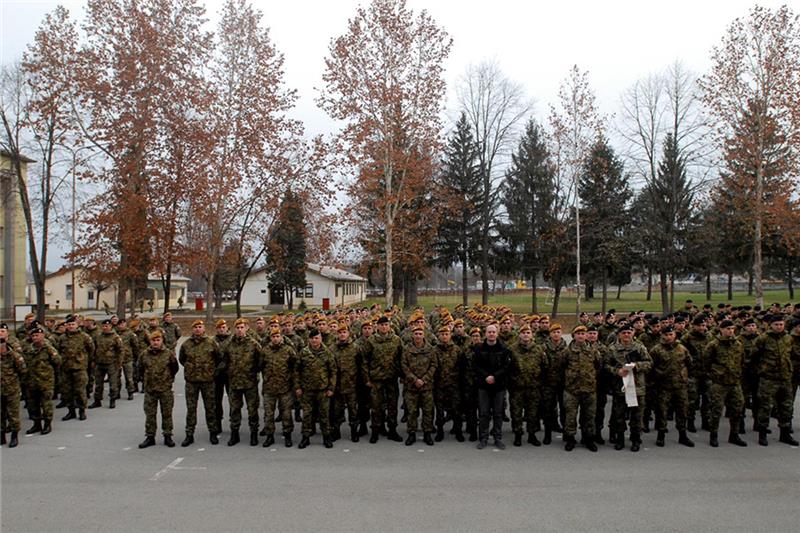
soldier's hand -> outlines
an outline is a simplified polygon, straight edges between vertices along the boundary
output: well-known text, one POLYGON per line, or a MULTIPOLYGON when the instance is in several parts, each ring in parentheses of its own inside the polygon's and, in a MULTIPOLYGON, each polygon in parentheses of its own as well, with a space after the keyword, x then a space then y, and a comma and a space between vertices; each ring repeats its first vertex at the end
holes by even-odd
POLYGON ((303 392, 301 388, 297 388, 295 392, 296 397, 299 398, 302 396, 303 392))
POLYGON ((485 380, 487 384, 491 385, 495 384, 495 380, 494 376, 487 376, 486 380, 485 380))
POLYGON ((629 372, 628 369, 623 367, 624 368, 620 368, 618 372, 618 375, 622 377, 626 377, 627 376, 629 372))
POLYGON ((369 381, 368 380, 365 384, 368 388, 372 388, 373 386, 371 382, 369 381))
POLYGON ((418 378, 419 379, 416 379, 414 383, 417 388, 421 388, 424 386, 425 382, 422 380, 418 378))
POLYGON ((334 395, 333 391, 329 390, 326 390, 325 395, 325 396, 330 398, 331 397, 334 395))

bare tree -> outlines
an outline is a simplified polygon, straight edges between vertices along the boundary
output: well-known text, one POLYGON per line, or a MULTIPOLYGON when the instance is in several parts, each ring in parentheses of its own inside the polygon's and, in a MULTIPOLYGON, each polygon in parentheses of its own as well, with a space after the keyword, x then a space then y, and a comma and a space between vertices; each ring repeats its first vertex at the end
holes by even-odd
POLYGON ((478 165, 482 186, 481 210, 478 227, 479 235, 477 239, 480 251, 480 264, 482 287, 482 304, 488 304, 490 238, 494 228, 498 205, 499 183, 503 178, 506 164, 526 118, 533 110, 533 101, 526 97, 523 86, 509 79, 502 71, 496 60, 487 60, 475 65, 469 65, 457 88, 459 110, 464 112, 471 126, 477 147, 478 165))

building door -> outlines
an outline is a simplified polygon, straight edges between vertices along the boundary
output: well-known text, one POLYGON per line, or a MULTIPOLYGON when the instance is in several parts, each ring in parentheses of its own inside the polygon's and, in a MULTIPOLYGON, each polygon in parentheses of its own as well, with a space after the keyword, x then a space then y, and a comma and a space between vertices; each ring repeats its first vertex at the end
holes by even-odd
POLYGON ((269 285, 270 305, 285 305, 285 294, 283 285, 274 285, 269 285))

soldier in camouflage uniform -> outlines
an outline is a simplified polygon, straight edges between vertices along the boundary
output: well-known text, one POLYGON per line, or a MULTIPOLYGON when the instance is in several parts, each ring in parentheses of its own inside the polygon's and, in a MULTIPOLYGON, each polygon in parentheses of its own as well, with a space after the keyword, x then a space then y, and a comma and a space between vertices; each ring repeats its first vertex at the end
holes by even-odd
MULTIPOLYGON (((136 334, 128 328, 126 319, 122 318, 117 322, 117 333, 122 341, 123 349, 122 360, 120 369, 117 374, 117 383, 121 389, 121 377, 124 373, 126 391, 128 400, 133 400, 133 395, 137 390, 137 386, 135 374, 135 366, 134 359, 142 349, 136 334)), ((120 397, 118 392, 117 398, 120 397)))
POLYGON ((686 414, 688 406, 688 390, 689 372, 693 364, 691 355, 684 345, 676 341, 676 332, 672 326, 661 327, 661 342, 649 352, 653 362, 651 372, 654 377, 654 382, 657 388, 657 405, 656 428, 658 432, 656 445, 662 448, 665 444, 665 436, 667 427, 667 412, 671 403, 674 408, 675 414, 675 424, 679 434, 679 443, 692 448, 694 444, 688 437, 686 431, 686 414))
POLYGON ((578 415, 580 411, 581 442, 592 452, 596 452, 597 448, 593 437, 596 402, 597 373, 602 364, 599 353, 586 342, 586 326, 576 326, 572 332, 573 340, 565 353, 562 363, 564 379, 564 399, 566 418, 566 423, 564 430, 565 451, 572 451, 576 443, 575 439, 578 423, 578 415))
POLYGON ((274 444, 275 421, 274 414, 277 406, 280 415, 285 448, 293 446, 292 435, 294 427, 292 416, 295 368, 297 361, 297 353, 292 345, 281 333, 280 328, 274 327, 270 331, 270 341, 263 349, 262 375, 263 379, 262 391, 264 406, 264 421, 266 438, 262 447, 268 447, 274 444))
POLYGON ((179 352, 179 363, 184 366, 185 389, 185 396, 187 408, 185 432, 186 436, 181 446, 186 447, 194 443, 194 433, 197 422, 197 411, 198 397, 202 396, 206 423, 212 445, 218 444, 218 435, 220 431, 216 424, 217 420, 214 408, 214 380, 215 374, 222 363, 222 354, 216 341, 205 334, 205 328, 202 320, 195 320, 192 324, 192 334, 181 346, 179 352))
MULTIPOLYGON (((10 440, 8 444, 10 448, 18 446, 18 433, 21 427, 20 414, 21 381, 24 377, 26 370, 25 359, 7 342, 7 338, 0 338, 0 419, 2 435, 2 444, 6 445, 6 432, 11 431, 10 440)), ((7 324, 1 324, 0 329, 7 331, 7 324)))
POLYGON ((461 387, 463 381, 464 365, 463 350, 452 342, 451 329, 443 324, 438 331, 438 341, 434 348, 434 355, 437 360, 437 370, 434 381, 434 398, 436 409, 436 432, 435 441, 440 443, 444 438, 444 425, 447 420, 453 420, 453 433, 458 442, 465 442, 462 430, 461 387))
POLYGON ((510 401, 512 429, 515 435, 513 443, 517 447, 522 445, 523 422, 527 423, 528 443, 537 446, 541 445, 535 434, 539 427, 538 413, 541 389, 541 378, 546 369, 546 356, 541 344, 534 342, 532 328, 526 324, 520 327, 518 333, 518 341, 510 347, 511 355, 511 368, 509 394, 510 401))
POLYGON ((119 386, 117 378, 122 362, 124 349, 122 341, 114 331, 110 319, 104 319, 102 323, 102 331, 96 339, 95 359, 95 400, 89 407, 90 409, 100 407, 102 403, 105 377, 109 379, 109 395, 110 401, 109 408, 115 408, 115 402, 119 386))
POLYGON ((157 411, 160 405, 161 413, 161 424, 164 444, 169 447, 175 446, 172 436, 173 432, 173 421, 172 414, 174 402, 173 383, 179 367, 174 351, 163 346, 163 335, 159 330, 150 334, 150 346, 140 354, 140 359, 144 381, 144 393, 145 431, 146 435, 145 440, 138 445, 140 449, 155 445, 155 437, 157 426, 157 411))
POLYGON ((743 424, 745 415, 745 410, 750 408, 753 420, 752 429, 758 431, 757 411, 758 383, 759 380, 758 373, 754 360, 754 355, 755 341, 759 336, 758 327, 754 318, 748 318, 743 321, 741 331, 737 339, 743 344, 742 381, 742 389, 745 402, 745 407, 742 413, 740 427, 740 433, 744 433, 744 428, 743 424))
POLYGON ((25 432, 29 435, 40 432, 44 435, 50 433, 53 415, 53 406, 52 402, 55 377, 62 360, 55 348, 45 340, 44 330, 40 327, 35 327, 29 331, 32 342, 26 351, 25 356, 27 371, 26 379, 29 409, 33 415, 34 425, 25 432))
MULTIPOLYGON (((787 321, 787 329, 789 329, 792 341, 791 354, 790 358, 793 367, 792 388, 791 397, 793 401, 796 397, 798 388, 800 387, 800 318, 793 317, 791 320, 791 326, 789 326, 789 321, 787 321)), ((796 305, 794 309, 799 309, 796 305)))
POLYGON ((433 384, 438 362, 431 345, 426 342, 424 327, 417 325, 412 332, 412 343, 403 349, 401 366, 405 378, 404 385, 404 398, 408 411, 407 431, 408 435, 405 443, 408 447, 416 441, 417 421, 421 407, 423 415, 422 426, 424 434, 424 442, 429 446, 435 444, 432 438, 433 426, 434 400, 433 395, 433 384))
POLYGON ((629 414, 631 451, 638 452, 641 445, 641 432, 643 424, 643 413, 645 405, 647 388, 646 377, 652 367, 652 360, 646 347, 640 342, 633 339, 634 329, 630 323, 625 323, 620 328, 617 334, 617 339, 607 348, 604 360, 604 366, 609 376, 614 376, 611 382, 612 400, 612 413, 610 423, 610 432, 614 437, 613 442, 616 450, 622 450, 625 445, 624 435, 626 430, 626 413, 629 414), (628 407, 623 389, 623 380, 629 372, 633 372, 638 406, 628 407))
POLYGON ((706 366, 706 372, 710 381, 709 391, 711 399, 711 408, 709 421, 710 443, 711 447, 718 447, 718 431, 720 419, 726 406, 731 414, 730 421, 730 432, 728 442, 740 446, 746 446, 745 442, 740 439, 738 431, 739 427, 739 418, 743 410, 744 400, 741 387, 742 373, 742 363, 744 356, 744 348, 740 341, 735 338, 735 324, 729 320, 723 320, 719 326, 720 336, 710 341, 706 347, 706 351, 703 359, 706 366))
POLYGON ((76 316, 69 315, 65 320, 66 326, 65 334, 59 340, 57 349, 62 359, 62 365, 64 381, 64 391, 66 395, 68 413, 61 419, 65 421, 76 418, 75 408, 79 408, 79 420, 86 420, 87 397, 86 392, 88 377, 88 368, 93 357, 95 347, 94 342, 89 335, 79 330, 76 316))
POLYGON ((302 429, 302 439, 297 448, 302 449, 310 445, 310 437, 314 428, 314 411, 318 413, 325 448, 333 448, 330 431, 330 400, 336 391, 337 368, 333 355, 323 343, 320 331, 316 329, 310 329, 308 337, 308 345, 299 355, 295 371, 296 396, 301 400, 303 416, 302 429))
POLYGON ((234 335, 222 346, 223 366, 227 372, 229 384, 229 395, 231 436, 228 442, 228 446, 236 445, 240 441, 239 430, 242 420, 242 413, 243 403, 247 403, 248 421, 250 429, 250 446, 258 445, 259 409, 258 375, 262 367, 262 350, 260 344, 247 334, 247 320, 239 317, 235 322, 234 335))
POLYGON ((350 437, 352 442, 359 442, 358 426, 359 422, 358 413, 357 388, 361 380, 360 375, 362 363, 359 347, 350 340, 350 332, 347 324, 343 323, 337 327, 338 342, 333 345, 331 351, 337 364, 337 386, 332 416, 333 420, 333 439, 337 440, 341 436, 340 427, 345 421, 345 407, 347 410, 350 428, 350 437))
POLYGON ((179 327, 173 320, 172 312, 167 311, 163 316, 163 322, 161 326, 164 336, 164 343, 167 348, 168 349, 174 352, 178 341, 182 335, 179 327))
MULTIPOLYGON (((221 432, 222 428, 223 410, 223 398, 226 392, 230 395, 230 393, 227 370, 223 366, 219 368, 215 377, 215 414, 217 418, 216 423, 216 428, 221 432)), ((231 336, 225 319, 219 319, 215 324, 215 331, 214 339, 217 343, 222 352, 231 336)))
POLYGON ((358 433, 359 437, 368 434, 368 427, 370 419, 370 389, 366 386, 365 377, 363 370, 363 355, 369 338, 374 332, 374 325, 370 319, 364 319, 360 325, 360 335, 354 342, 359 353, 361 364, 358 375, 357 391, 358 411, 359 426, 358 433))
MULTIPOLYGON (((596 404, 594 425, 595 423, 594 440, 599 445, 604 445, 605 441, 602 436, 602 430, 604 426, 606 406, 608 401, 608 396, 611 391, 611 385, 612 377, 605 368, 605 365, 601 365, 601 369, 598 371, 597 378, 596 404)), ((606 335, 606 343, 599 342, 599 329, 593 325, 588 325, 587 330, 586 342, 596 351, 604 362, 608 351, 607 346, 616 341, 617 334, 616 331, 606 335)), ((616 439, 616 432, 610 431, 609 441, 613 444, 616 439)))
POLYGON ((793 371, 791 357, 791 337, 785 332, 785 321, 781 315, 774 315, 769 320, 768 330, 756 340, 754 357, 759 372, 758 401, 759 444, 764 446, 768 445, 767 434, 770 414, 773 406, 777 406, 778 424, 780 431, 780 441, 797 447, 798 443, 791 435, 791 429, 794 399, 791 395, 793 371))
POLYGON ((377 443, 379 436, 379 432, 384 422, 384 413, 386 413, 386 422, 388 429, 387 438, 396 442, 404 441, 396 432, 397 423, 399 387, 398 382, 400 359, 402 352, 401 339, 390 330, 390 321, 385 315, 377 320, 378 331, 369 338, 364 348, 363 359, 363 370, 366 385, 371 391, 372 430, 369 443, 377 443))
POLYGON ((689 351, 695 364, 693 366, 689 376, 688 392, 689 400, 689 405, 687 413, 687 428, 689 432, 696 432, 695 421, 695 413, 699 409, 701 413, 701 429, 709 430, 708 421, 709 407, 708 386, 703 359, 706 345, 711 340, 707 330, 705 313, 699 313, 694 317, 690 330, 682 336, 681 341, 689 351))
POLYGON ((542 381, 542 406, 540 418, 544 420, 545 430, 543 444, 548 445, 552 442, 552 432, 562 432, 558 422, 559 416, 556 411, 557 407, 564 414, 563 391, 563 378, 561 370, 568 346, 566 342, 562 337, 562 326, 556 322, 548 326, 549 336, 543 344, 546 356, 546 366, 547 370, 542 381))

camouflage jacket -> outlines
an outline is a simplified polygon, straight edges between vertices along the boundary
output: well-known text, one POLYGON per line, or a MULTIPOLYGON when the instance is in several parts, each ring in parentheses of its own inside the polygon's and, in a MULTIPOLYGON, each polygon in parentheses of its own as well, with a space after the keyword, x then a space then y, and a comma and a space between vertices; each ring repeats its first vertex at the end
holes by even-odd
POLYGON ((328 348, 324 344, 315 350, 310 345, 303 349, 298 359, 295 374, 295 385, 305 391, 317 391, 322 390, 331 391, 335 391, 337 375, 336 361, 328 348))
POLYGON ((368 340, 364 349, 363 360, 364 372, 365 380, 370 382, 383 380, 396 379, 398 373, 402 351, 401 339, 397 335, 390 333, 384 336, 379 333, 375 333, 368 340))
POLYGON ((413 344, 407 347, 403 350, 401 367, 405 378, 405 386, 412 391, 425 391, 432 390, 438 362, 432 346, 426 342, 422 347, 418 347, 413 344), (425 382, 421 389, 413 385, 417 378, 425 382))
POLYGON ((56 349, 49 342, 44 341, 39 347, 32 343, 26 352, 24 356, 26 362, 27 374, 25 381, 27 386, 38 390, 53 391, 55 383, 55 374, 56 370, 61 364, 61 358, 56 349))
POLYGON ((262 350, 260 344, 248 335, 241 337, 232 335, 222 349, 223 366, 227 373, 230 388, 240 390, 256 387, 258 382, 258 374, 262 367, 262 350))
POLYGON ((703 360, 706 367, 706 374, 710 380, 714 383, 725 385, 735 385, 741 383, 742 375, 742 362, 744 358, 744 346, 737 338, 725 339, 721 337, 717 337, 707 344, 703 360))
POLYGON ((276 346, 270 342, 263 347, 262 352, 262 365, 263 387, 263 392, 273 395, 281 395, 293 391, 296 387, 294 381, 297 358, 297 354, 290 342, 284 342, 276 346))
POLYGON ((358 384, 360 379, 359 375, 362 364, 361 359, 361 354, 358 347, 355 343, 349 341, 344 344, 340 342, 335 343, 331 349, 333 355, 336 362, 338 372, 337 377, 337 381, 338 391, 344 393, 354 393, 358 384))
POLYGON ((108 333, 101 333, 96 340, 95 361, 97 365, 106 365, 117 366, 121 364, 123 357, 124 347, 122 341, 118 335, 112 331, 108 333))
POLYGON ((173 351, 166 347, 162 346, 161 348, 150 347, 142 351, 139 358, 144 384, 144 391, 147 393, 159 393, 171 391, 174 378, 179 369, 178 362, 173 351))
POLYGON ((514 390, 527 389, 538 390, 543 376, 547 368, 547 357, 543 345, 532 340, 529 344, 524 344, 521 340, 510 346, 511 358, 510 389, 514 390))
POLYGON ((617 341, 609 345, 605 352, 604 363, 605 371, 612 377, 611 390, 613 394, 622 394, 622 378, 618 374, 625 364, 636 363, 633 372, 637 396, 645 396, 646 388, 646 374, 650 372, 653 362, 646 347, 640 342, 634 340, 628 347, 617 341))
POLYGON ((784 332, 779 334, 768 332, 763 334, 755 341, 754 354, 758 371, 758 375, 762 378, 785 381, 792 379, 793 371, 791 357, 791 336, 784 332))
POLYGON ((93 341, 89 335, 79 330, 72 332, 66 332, 60 338, 57 349, 62 358, 62 370, 66 371, 87 370, 93 357, 95 347, 93 341))
POLYGON ((7 352, 0 354, 1 373, 0 376, 0 390, 3 396, 8 396, 19 395, 21 392, 21 382, 26 373, 26 364, 22 355, 9 344, 7 344, 7 352))
POLYGON ((118 333, 122 341, 123 347, 122 364, 133 361, 134 357, 138 356, 141 350, 141 345, 138 337, 135 332, 134 332, 129 329, 126 329, 120 333, 118 333))
POLYGON ((800 335, 793 334, 791 335, 792 341, 791 357, 790 357, 793 367, 793 380, 796 382, 800 381, 800 335))
POLYGON ((753 375, 758 373, 754 363, 755 346, 755 342, 759 335, 757 332, 749 335, 743 333, 736 338, 743 344, 743 358, 742 365, 743 373, 753 375))
POLYGON ((692 357, 687 348, 678 341, 668 344, 661 342, 650 351, 653 364, 651 372, 654 377, 656 382, 661 387, 676 388, 687 386, 689 371, 692 367, 693 363, 692 357))
POLYGON ((545 350, 546 360, 546 370, 543 381, 543 386, 556 389, 563 385, 563 379, 562 370, 563 362, 566 357, 568 346, 566 342, 563 338, 556 345, 549 336, 543 345, 545 350))
POLYGON ((183 342, 179 351, 179 362, 184 366, 184 377, 186 381, 195 382, 209 382, 213 381, 219 368, 222 363, 222 354, 216 341, 212 338, 204 334, 200 336, 193 335, 183 342))
POLYGON ((581 345, 573 342, 565 352, 563 361, 564 391, 575 394, 596 392, 597 384, 597 374, 602 366, 602 362, 599 352, 586 342, 581 345))
POLYGON ((437 359, 437 370, 434 379, 436 389, 456 389, 461 386, 462 378, 464 371, 464 359, 463 350, 453 343, 442 344, 441 341, 434 346, 434 355, 437 359))
POLYGON ((705 355, 705 348, 711 339, 710 335, 693 331, 689 331, 679 340, 689 351, 692 357, 693 363, 692 370, 690 376, 700 379, 704 379, 707 377, 705 373, 706 365, 703 360, 705 355))
POLYGON ((166 323, 168 322, 163 322, 161 326, 164 336, 164 343, 169 349, 174 350, 177 343, 181 336, 181 332, 179 326, 174 322, 166 323))

